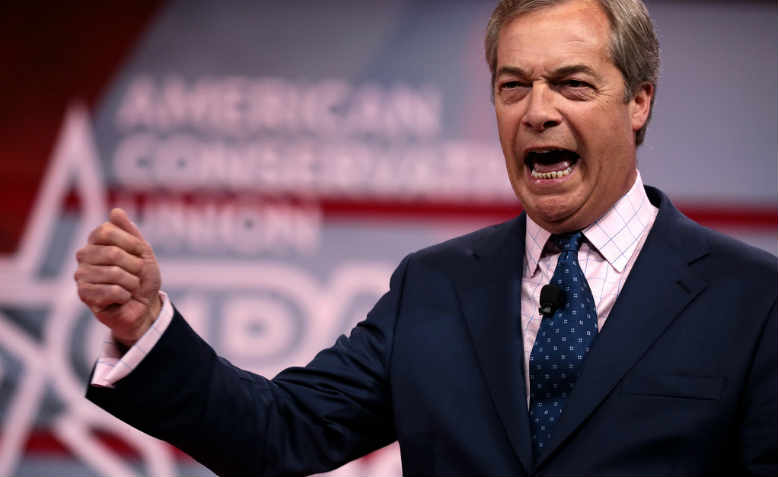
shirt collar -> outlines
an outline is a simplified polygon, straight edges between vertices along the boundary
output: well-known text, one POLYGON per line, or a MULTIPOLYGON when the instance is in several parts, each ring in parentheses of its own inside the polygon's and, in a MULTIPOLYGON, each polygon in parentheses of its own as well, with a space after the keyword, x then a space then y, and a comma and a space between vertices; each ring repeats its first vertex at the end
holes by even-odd
MULTIPOLYGON (((652 208, 644 189, 639 171, 635 181, 628 192, 623 196, 601 217, 582 231, 591 246, 618 272, 622 272, 629 261, 646 229, 652 222, 653 213, 652 208)), ((543 251, 551 233, 541 227, 527 215, 527 221, 525 241, 525 259, 529 274, 534 275, 543 251)))

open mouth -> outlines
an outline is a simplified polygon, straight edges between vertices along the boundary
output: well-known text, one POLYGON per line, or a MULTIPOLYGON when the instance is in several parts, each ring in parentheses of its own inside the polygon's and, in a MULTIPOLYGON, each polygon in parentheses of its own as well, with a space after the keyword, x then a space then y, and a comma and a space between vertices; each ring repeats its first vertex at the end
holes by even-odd
POLYGON ((531 176, 536 179, 555 179, 567 176, 571 173, 580 157, 577 153, 564 149, 542 149, 528 152, 525 156, 524 161, 531 172, 531 176))

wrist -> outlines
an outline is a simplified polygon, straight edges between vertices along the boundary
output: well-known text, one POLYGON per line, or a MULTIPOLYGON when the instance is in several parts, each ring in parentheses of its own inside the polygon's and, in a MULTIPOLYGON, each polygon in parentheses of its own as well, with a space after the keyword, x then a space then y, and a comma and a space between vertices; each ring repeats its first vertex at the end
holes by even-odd
POLYGON ((146 329, 148 329, 156 320, 160 313, 162 308, 163 304, 161 296, 159 292, 156 292, 149 306, 149 315, 146 321, 147 325, 146 329))
POLYGON ((163 303, 159 293, 156 293, 150 303, 149 303, 147 312, 139 322, 139 324, 137 328, 127 335, 120 335, 116 333, 112 333, 113 338, 120 346, 125 351, 134 345, 138 341, 140 340, 153 324, 155 322, 161 311, 163 303))

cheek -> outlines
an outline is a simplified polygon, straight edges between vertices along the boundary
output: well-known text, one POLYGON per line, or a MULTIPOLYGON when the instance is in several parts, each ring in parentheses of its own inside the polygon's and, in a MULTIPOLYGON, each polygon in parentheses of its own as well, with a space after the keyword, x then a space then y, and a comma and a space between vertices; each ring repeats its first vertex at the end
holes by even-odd
POLYGON ((519 160, 516 157, 517 144, 516 131, 512 124, 506 121, 498 122, 498 131, 501 149, 505 160, 506 165, 511 181, 520 176, 521 164, 519 160))
POLYGON ((579 144, 583 146, 584 152, 590 159, 589 169, 597 169, 603 166, 600 162, 607 161, 609 157, 620 154, 625 144, 629 143, 634 135, 625 107, 617 108, 600 106, 581 112, 571 121, 573 132, 579 144))
POLYGON ((509 179, 511 182, 515 182, 519 181, 522 176, 521 168, 517 161, 508 159, 506 162, 506 166, 508 173, 509 179))
POLYGON ((516 130, 518 119, 516 114, 512 114, 511 110, 497 106, 496 110, 497 128, 501 144, 505 147, 515 142, 516 130))
POLYGON ((510 142, 510 135, 508 134, 508 130, 507 126, 504 121, 498 117, 497 126, 498 133, 501 146, 505 149, 506 144, 510 142))

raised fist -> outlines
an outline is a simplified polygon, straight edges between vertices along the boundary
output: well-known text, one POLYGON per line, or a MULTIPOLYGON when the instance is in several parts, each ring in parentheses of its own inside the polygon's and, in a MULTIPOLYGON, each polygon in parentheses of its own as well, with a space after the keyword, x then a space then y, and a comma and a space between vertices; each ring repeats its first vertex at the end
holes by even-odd
POLYGON ((78 267, 74 275, 80 299, 86 304, 100 321, 111 329, 114 339, 127 346, 132 346, 148 329, 156 318, 161 308, 159 293, 161 282, 159 268, 151 247, 143 238, 139 230, 122 209, 112 209, 109 220, 94 229, 89 236, 87 244, 76 252, 78 267))

